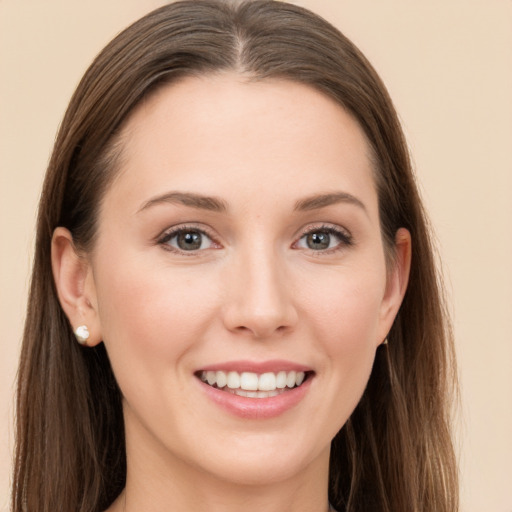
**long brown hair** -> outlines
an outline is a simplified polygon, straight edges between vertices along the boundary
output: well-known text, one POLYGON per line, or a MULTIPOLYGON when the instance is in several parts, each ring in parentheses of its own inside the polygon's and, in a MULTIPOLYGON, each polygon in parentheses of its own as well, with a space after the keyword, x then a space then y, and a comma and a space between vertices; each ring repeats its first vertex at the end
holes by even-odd
POLYGON ((49 164, 39 208, 34 266, 19 370, 17 402, 17 434, 12 505, 14 512, 101 511, 108 507, 122 490, 127 476, 121 397, 104 347, 84 348, 78 345, 58 301, 51 272, 50 247, 53 230, 59 225, 70 229, 77 247, 87 250, 93 247, 99 204, 115 173, 120 148, 116 137, 133 108, 157 88, 186 76, 234 69, 250 79, 282 78, 310 85, 334 99, 355 117, 365 132, 373 156, 383 239, 391 262, 396 230, 404 226, 412 235, 413 255, 409 287, 388 338, 389 344, 378 349, 373 371, 361 402, 331 444, 329 499, 339 512, 371 511, 388 512, 455 512, 458 508, 457 474, 450 432, 450 394, 455 380, 452 338, 426 218, 415 184, 407 148, 394 107, 381 80, 359 50, 335 28, 307 10, 281 2, 262 0, 233 3, 197 0, 173 3, 150 13, 117 36, 97 57, 77 88, 62 122, 49 164))

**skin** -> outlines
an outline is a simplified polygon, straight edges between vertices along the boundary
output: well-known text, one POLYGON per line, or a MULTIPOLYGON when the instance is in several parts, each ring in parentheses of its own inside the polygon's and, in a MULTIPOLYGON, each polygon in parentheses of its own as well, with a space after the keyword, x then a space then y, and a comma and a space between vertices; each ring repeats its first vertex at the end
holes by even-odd
POLYGON ((73 327, 86 323, 91 333, 88 344, 105 343, 122 393, 126 428, 128 473, 126 489, 109 510, 180 511, 287 511, 318 512, 327 510, 327 484, 330 441, 355 408, 368 381, 376 351, 388 333, 406 289, 410 257, 410 236, 403 228, 397 232, 395 267, 387 269, 379 225, 378 208, 367 142, 357 122, 335 102, 307 86, 287 81, 252 82, 232 73, 188 79, 166 87, 137 107, 124 128, 122 166, 101 205, 98 238, 91 254, 76 255, 69 232, 59 227, 53 236, 53 269, 61 303, 73 327), (194 372, 205 366, 236 360, 262 361, 280 359, 307 366, 314 372, 306 394, 297 405, 270 419, 248 419, 229 413, 208 398, 194 372), (177 249, 176 238, 162 241, 162 236, 177 226, 205 231, 200 249, 186 252, 177 249), (215 211, 159 198, 168 192, 191 193, 218 198, 225 210, 215 211), (306 234, 333 228, 343 235, 331 234, 328 250, 310 246, 306 234), (341 194, 333 204, 297 210, 297 203, 315 195, 341 194))

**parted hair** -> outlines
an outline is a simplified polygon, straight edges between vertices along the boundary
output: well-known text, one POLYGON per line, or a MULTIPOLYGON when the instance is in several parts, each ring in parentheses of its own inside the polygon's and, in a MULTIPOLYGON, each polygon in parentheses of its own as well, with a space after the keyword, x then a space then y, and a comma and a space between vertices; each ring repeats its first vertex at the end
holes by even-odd
POLYGON ((99 54, 85 74, 71 100, 58 133, 47 171, 39 206, 34 263, 17 384, 16 445, 13 479, 12 512, 102 512, 113 502, 125 485, 126 469, 122 399, 103 344, 93 348, 78 346, 58 300, 51 270, 51 241, 54 228, 62 225, 71 231, 75 246, 87 252, 94 246, 100 202, 117 171, 120 151, 118 134, 136 105, 160 88, 186 76, 237 71, 249 80, 283 79, 303 83, 331 97, 357 120, 365 133, 372 157, 382 233, 389 266, 393 264, 394 235, 401 226, 410 230, 413 253, 408 289, 385 346, 378 348, 370 380, 358 406, 331 443, 329 499, 338 512, 455 512, 458 508, 457 470, 451 436, 452 399, 456 385, 452 335, 429 225, 418 193, 403 132, 385 86, 361 52, 339 30, 308 10, 282 2, 263 0, 235 2, 196 0, 172 3, 150 13, 122 32, 99 54))

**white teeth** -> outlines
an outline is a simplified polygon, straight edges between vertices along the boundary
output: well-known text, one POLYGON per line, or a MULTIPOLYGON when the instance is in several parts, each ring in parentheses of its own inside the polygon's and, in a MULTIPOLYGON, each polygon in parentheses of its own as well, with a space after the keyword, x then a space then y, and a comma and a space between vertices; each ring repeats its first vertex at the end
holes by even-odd
POLYGON ((232 371, 228 373, 227 378, 227 384, 228 388, 233 389, 235 389, 240 387, 240 377, 238 373, 233 371, 232 371))
POLYGON ((282 393, 282 390, 264 391, 247 391, 240 389, 227 389, 227 391, 233 394, 240 396, 252 398, 267 398, 276 396, 282 393))
POLYGON ((261 375, 260 375, 258 383, 258 389, 262 391, 268 391, 275 390, 276 388, 276 375, 273 373, 268 372, 270 373, 265 373, 261 375))
POLYGON ((240 387, 245 390, 250 391, 258 391, 258 376, 256 373, 248 372, 243 372, 240 377, 240 387))
POLYGON ((292 371, 287 374, 287 379, 286 383, 287 387, 291 388, 295 386, 296 382, 296 372, 294 371, 292 371))
POLYGON ((221 371, 217 371, 216 374, 216 378, 217 382, 216 382, 218 387, 221 388, 225 387, 227 383, 227 376, 225 372, 221 371))
POLYGON ((227 388, 224 390, 229 391, 241 396, 247 396, 253 398, 264 398, 278 394, 286 387, 291 388, 301 385, 305 378, 305 372, 289 371, 291 372, 281 371, 276 373, 268 372, 259 375, 252 372, 244 372, 240 373, 233 371, 226 372, 222 371, 203 371, 201 374, 201 380, 208 383, 211 387, 215 385, 219 388, 227 388))
POLYGON ((281 389, 285 388, 286 386, 287 379, 287 375, 285 371, 281 371, 277 374, 276 379, 276 388, 281 389))

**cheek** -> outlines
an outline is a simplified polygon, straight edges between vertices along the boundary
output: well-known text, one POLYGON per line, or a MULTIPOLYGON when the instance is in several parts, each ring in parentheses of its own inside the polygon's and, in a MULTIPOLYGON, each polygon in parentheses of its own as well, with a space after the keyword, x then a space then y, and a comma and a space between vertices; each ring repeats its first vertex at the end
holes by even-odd
POLYGON ((314 330, 326 344, 326 349, 334 355, 342 352, 346 355, 352 354, 356 355, 366 346, 375 347, 380 319, 380 310, 384 293, 385 281, 378 272, 368 272, 364 273, 352 272, 340 272, 325 276, 322 280, 318 280, 305 292, 303 306, 314 330))
POLYGON ((187 272, 172 272, 164 266, 146 266, 141 262, 126 262, 122 259, 117 259, 115 265, 108 265, 99 270, 97 281, 101 286, 97 288, 98 307, 103 338, 116 375, 124 371, 133 372, 134 367, 141 372, 145 372, 153 379, 161 371, 165 371, 166 366, 184 356, 198 338, 206 320, 214 317, 215 303, 209 281, 196 279, 187 272), (208 296, 210 300, 202 300, 208 296))
POLYGON ((358 404, 369 380, 375 356, 378 333, 380 306, 384 290, 385 283, 378 272, 358 272, 352 267, 350 272, 344 272, 339 269, 334 270, 327 275, 316 274, 315 285, 303 287, 301 295, 302 312, 301 316, 306 322, 306 337, 312 340, 316 356, 318 373, 317 385, 322 391, 323 399, 316 404, 314 417, 319 419, 317 428, 325 432, 325 438, 331 439, 346 422, 358 404))
POLYGON ((380 272, 355 272, 338 273, 325 280, 324 292, 320 293, 321 287, 317 286, 310 289, 307 304, 310 334, 316 341, 318 351, 328 356, 321 359, 323 371, 327 372, 334 383, 334 392, 344 396, 340 403, 344 402, 342 415, 346 416, 357 403, 363 392, 371 372, 377 345, 379 341, 380 310, 385 287, 385 280, 380 272))
POLYGON ((344 392, 354 408, 363 391, 370 374, 375 354, 376 346, 377 326, 375 321, 376 309, 376 303, 370 304, 367 299, 361 302, 359 308, 355 307, 355 299, 349 306, 327 311, 327 315, 330 320, 325 326, 323 337, 324 342, 323 349, 328 356, 326 360, 329 372, 333 374, 333 379, 344 392))

